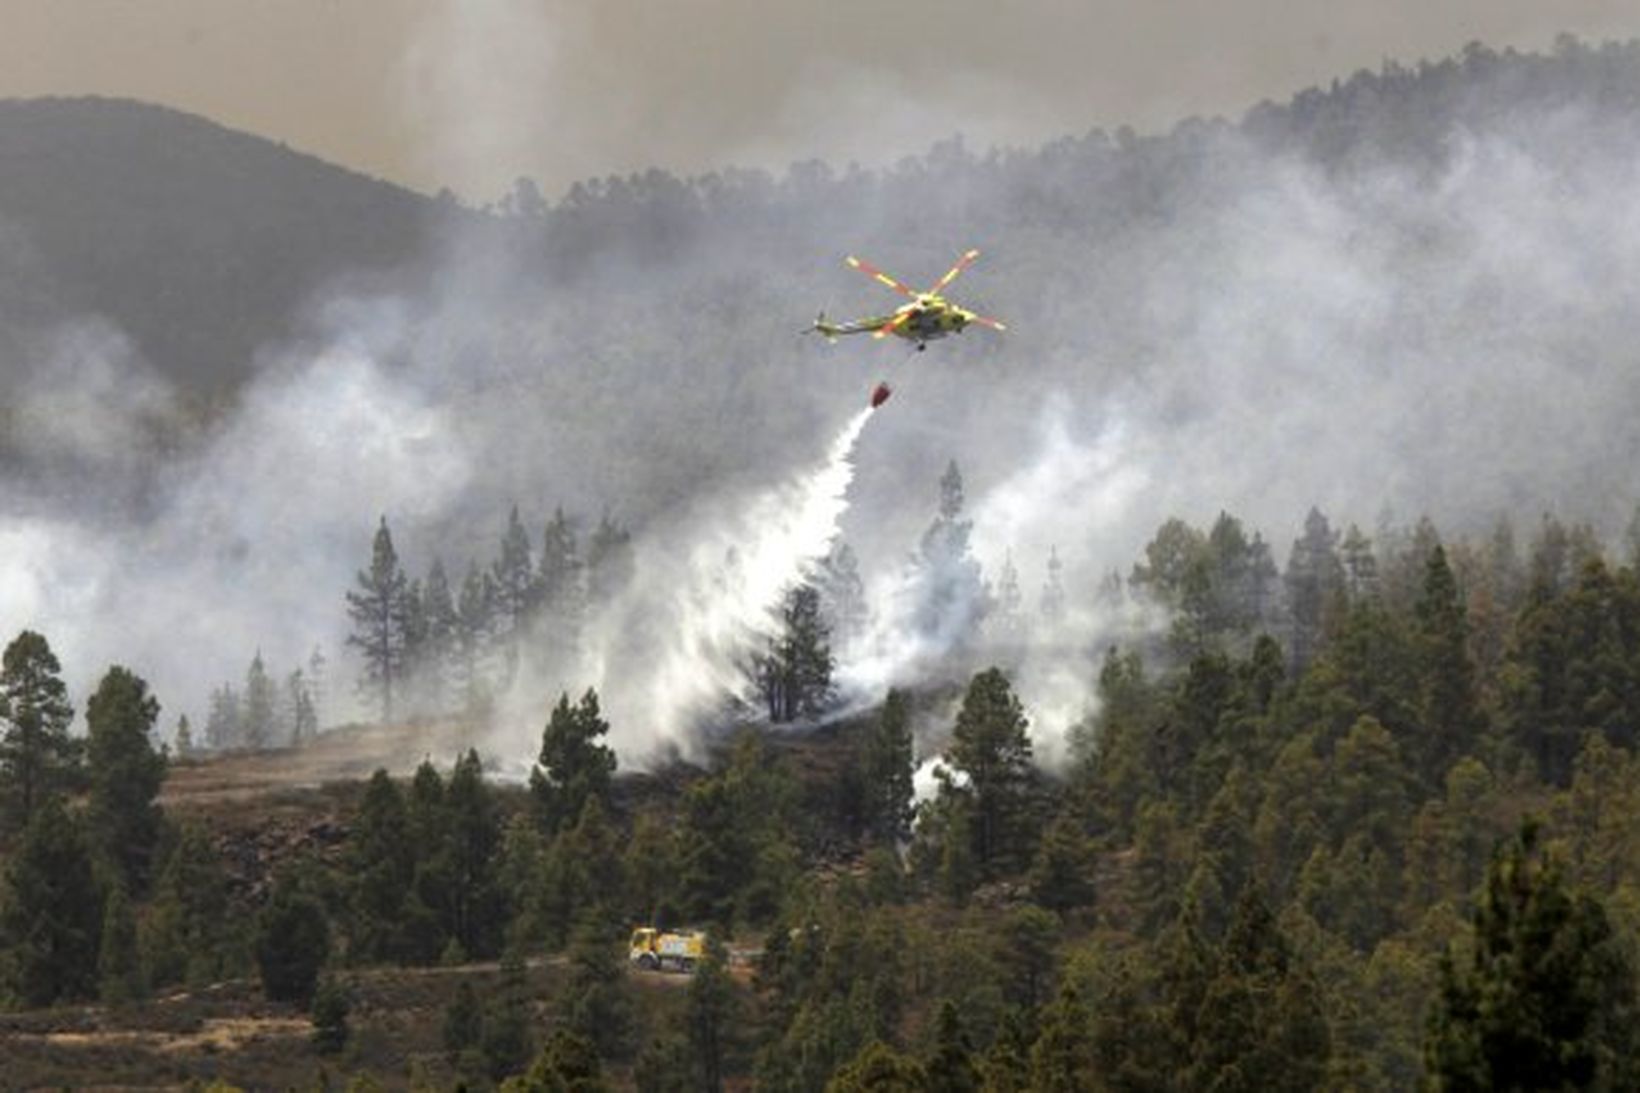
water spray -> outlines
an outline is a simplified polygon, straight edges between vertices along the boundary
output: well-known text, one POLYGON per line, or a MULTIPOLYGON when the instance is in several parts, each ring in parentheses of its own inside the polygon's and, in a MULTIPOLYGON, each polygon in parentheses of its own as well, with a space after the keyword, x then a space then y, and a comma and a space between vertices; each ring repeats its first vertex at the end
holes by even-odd
POLYGON ((748 665, 778 631, 778 608, 787 589, 810 574, 831 549, 848 506, 847 490, 854 477, 853 451, 874 408, 868 405, 841 427, 819 464, 722 512, 698 515, 683 537, 651 536, 639 552, 635 584, 596 624, 594 677, 611 704, 636 707, 611 711, 618 748, 634 756, 662 739, 688 749, 692 730, 701 719, 736 703, 754 701, 748 665), (619 687, 633 678, 649 680, 648 687, 619 687))

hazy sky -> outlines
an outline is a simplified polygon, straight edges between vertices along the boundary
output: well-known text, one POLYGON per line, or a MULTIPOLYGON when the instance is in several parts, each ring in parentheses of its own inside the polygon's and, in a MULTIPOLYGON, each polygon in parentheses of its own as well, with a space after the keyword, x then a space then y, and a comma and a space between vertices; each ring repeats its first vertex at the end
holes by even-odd
POLYGON ((685 172, 733 163, 778 167, 815 154, 835 161, 890 162, 960 129, 972 146, 1026 142, 1125 123, 1154 130, 1193 113, 1236 115, 1251 103, 1383 61, 1445 55, 1476 39, 1498 47, 1546 48, 1561 29, 1593 38, 1640 35, 1640 7, 1631 0, 1070 0, 831 0, 795 3, 730 0, 0 0, 0 96, 97 94, 135 97, 196 112, 353 167, 432 191, 445 184, 476 200, 497 196, 521 173, 533 176, 551 198, 576 178, 657 165, 685 172))

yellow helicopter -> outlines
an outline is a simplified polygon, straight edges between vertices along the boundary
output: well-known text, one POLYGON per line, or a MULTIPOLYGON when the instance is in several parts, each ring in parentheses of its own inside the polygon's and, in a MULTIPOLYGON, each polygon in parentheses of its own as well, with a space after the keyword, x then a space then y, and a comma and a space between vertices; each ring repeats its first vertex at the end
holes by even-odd
POLYGON ((917 292, 875 267, 853 256, 846 258, 847 264, 910 300, 891 314, 838 323, 829 322, 822 311, 807 332, 818 332, 832 342, 840 336, 869 333, 879 340, 893 334, 914 342, 918 350, 924 350, 928 341, 962 331, 972 323, 1000 331, 1007 329, 1003 323, 967 310, 948 301, 941 294, 979 255, 979 251, 971 249, 964 253, 954 266, 926 292, 917 292))

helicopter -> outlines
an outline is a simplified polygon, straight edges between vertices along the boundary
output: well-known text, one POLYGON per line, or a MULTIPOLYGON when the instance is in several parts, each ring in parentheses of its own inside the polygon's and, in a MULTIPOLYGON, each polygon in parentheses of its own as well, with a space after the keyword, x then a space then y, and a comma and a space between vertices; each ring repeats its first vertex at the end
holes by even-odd
POLYGON ((804 333, 819 333, 831 342, 844 335, 870 333, 879 340, 892 334, 915 342, 917 350, 925 350, 927 342, 962 331, 972 323, 1000 331, 1007 329, 1003 323, 967 310, 948 301, 940 294, 980 255, 978 250, 970 249, 961 256, 955 265, 927 291, 919 293, 875 267, 851 255, 846 258, 847 264, 910 300, 891 314, 838 323, 828 321, 823 311, 804 333))

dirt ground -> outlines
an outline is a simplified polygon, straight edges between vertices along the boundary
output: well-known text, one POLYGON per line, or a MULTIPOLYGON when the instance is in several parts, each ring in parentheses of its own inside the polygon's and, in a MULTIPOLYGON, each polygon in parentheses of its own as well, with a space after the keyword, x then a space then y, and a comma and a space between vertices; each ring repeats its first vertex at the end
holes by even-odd
MULTIPOLYGON (((247 1090, 343 1088, 350 1077, 368 1073, 384 1090, 409 1089, 414 1082, 452 1089, 462 1077, 442 1049, 444 1013, 463 981, 472 983, 483 1001, 499 982, 499 967, 492 961, 453 967, 361 970, 341 976, 352 1002, 350 1043, 340 1055, 322 1056, 311 1043, 311 1022, 292 1007, 267 1003, 253 980, 234 981, 191 992, 176 992, 130 1007, 81 1006, 0 1016, 0 1088, 7 1090, 184 1090, 192 1083, 222 1079, 247 1090)), ((537 999, 533 1027, 539 1040, 550 1030, 568 969, 563 959, 538 959, 527 968, 531 992, 537 999)), ((681 1006, 688 975, 633 972, 637 1005, 646 1010, 681 1006)), ((617 1067, 607 1076, 618 1089, 626 1084, 628 1075, 617 1067)))
POLYGON ((347 726, 329 730, 299 748, 216 756, 200 760, 174 761, 161 791, 161 806, 212 804, 259 798, 281 790, 311 789, 335 782, 367 780, 378 768, 397 776, 409 776, 424 759, 430 759, 446 774, 457 756, 474 743, 468 726, 455 722, 347 726))

